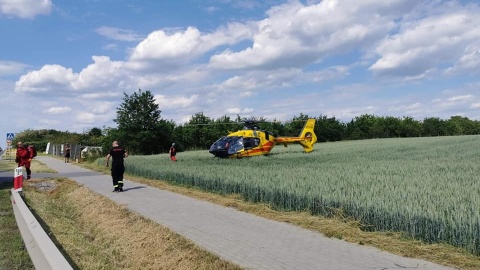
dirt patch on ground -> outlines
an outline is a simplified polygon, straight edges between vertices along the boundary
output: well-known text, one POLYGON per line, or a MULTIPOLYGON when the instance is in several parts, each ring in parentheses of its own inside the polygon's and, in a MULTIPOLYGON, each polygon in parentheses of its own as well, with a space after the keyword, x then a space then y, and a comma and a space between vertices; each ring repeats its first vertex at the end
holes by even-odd
POLYGON ((55 180, 36 180, 38 181, 30 182, 23 182, 29 186, 34 187, 36 190, 41 191, 51 191, 56 189, 58 185, 55 182, 55 180))

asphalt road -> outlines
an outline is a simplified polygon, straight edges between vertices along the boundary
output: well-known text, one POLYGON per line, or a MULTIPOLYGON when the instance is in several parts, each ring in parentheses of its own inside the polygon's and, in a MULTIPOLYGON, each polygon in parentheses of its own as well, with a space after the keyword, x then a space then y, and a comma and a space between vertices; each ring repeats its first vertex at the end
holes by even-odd
MULTIPOLYGON (((449 268, 421 260, 402 257, 378 250, 374 248, 350 243, 340 240, 326 237, 321 234, 292 225, 267 219, 253 215, 167 191, 126 180, 123 193, 113 193, 111 177, 76 166, 51 157, 38 156, 37 159, 58 172, 59 176, 67 177, 99 194, 103 195, 135 212, 163 225, 191 240, 201 247, 213 253, 246 269, 296 269, 300 270, 317 269, 340 270, 357 270, 425 269, 432 270, 449 268)), ((0 176, 0 181, 7 181, 12 178, 13 173, 3 172, 0 176)), ((33 171, 32 178, 39 178, 53 176, 57 174, 37 174, 33 171)))

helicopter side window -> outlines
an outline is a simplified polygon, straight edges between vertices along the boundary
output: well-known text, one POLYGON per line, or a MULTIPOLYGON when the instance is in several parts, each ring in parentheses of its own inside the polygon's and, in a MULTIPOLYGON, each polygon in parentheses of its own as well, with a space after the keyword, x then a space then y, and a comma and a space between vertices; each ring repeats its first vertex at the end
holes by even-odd
POLYGON ((231 154, 235 153, 243 149, 244 148, 244 144, 243 139, 242 137, 231 137, 231 141, 229 143, 228 149, 228 153, 231 154))
POLYGON ((260 141, 260 139, 258 138, 243 138, 243 142, 245 150, 246 149, 250 149, 255 147, 259 145, 260 141))
POLYGON ((223 137, 217 140, 212 146, 212 148, 221 148, 225 147, 225 145, 230 139, 230 138, 226 136, 224 137, 223 137))
POLYGON ((249 149, 253 147, 252 145, 252 141, 251 138, 244 138, 244 147, 245 149, 249 149))

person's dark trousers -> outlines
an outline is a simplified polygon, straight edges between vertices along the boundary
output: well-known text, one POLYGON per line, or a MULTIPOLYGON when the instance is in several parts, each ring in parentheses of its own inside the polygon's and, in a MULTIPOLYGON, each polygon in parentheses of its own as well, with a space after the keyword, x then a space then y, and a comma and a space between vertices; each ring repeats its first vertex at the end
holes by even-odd
POLYGON ((111 174, 113 182, 114 190, 115 191, 123 191, 123 181, 124 167, 112 167, 111 174))

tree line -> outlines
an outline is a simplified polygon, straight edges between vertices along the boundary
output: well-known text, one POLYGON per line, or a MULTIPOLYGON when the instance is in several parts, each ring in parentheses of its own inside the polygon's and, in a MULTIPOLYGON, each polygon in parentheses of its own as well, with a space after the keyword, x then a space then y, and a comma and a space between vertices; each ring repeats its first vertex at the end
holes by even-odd
MULTIPOLYGON (((132 154, 146 155, 163 153, 167 151, 174 141, 178 150, 202 150, 207 149, 218 139, 226 135, 231 131, 242 129, 247 118, 238 115, 234 118, 226 115, 215 119, 207 116, 202 111, 192 115, 187 123, 178 125, 172 120, 162 119, 160 109, 151 92, 139 90, 131 95, 124 94, 123 102, 117 109, 117 115, 114 121, 118 127, 93 128, 82 133, 52 130, 26 130, 16 135, 14 142, 23 141, 36 146, 38 150, 44 151, 48 142, 56 144, 68 143, 89 146, 102 146, 105 152, 109 149, 113 140, 117 140, 132 154)), ((368 114, 357 116, 348 122, 343 122, 334 117, 329 117, 325 115, 314 116, 301 113, 286 122, 279 122, 274 119, 269 121, 263 117, 252 117, 247 119, 255 120, 260 129, 270 131, 279 136, 298 136, 306 120, 310 118, 316 118, 316 123, 314 129, 319 142, 381 138, 448 136, 480 134, 480 122, 460 116, 453 116, 446 120, 435 117, 429 117, 422 120, 416 120, 411 117, 403 117, 379 116, 368 114)))

